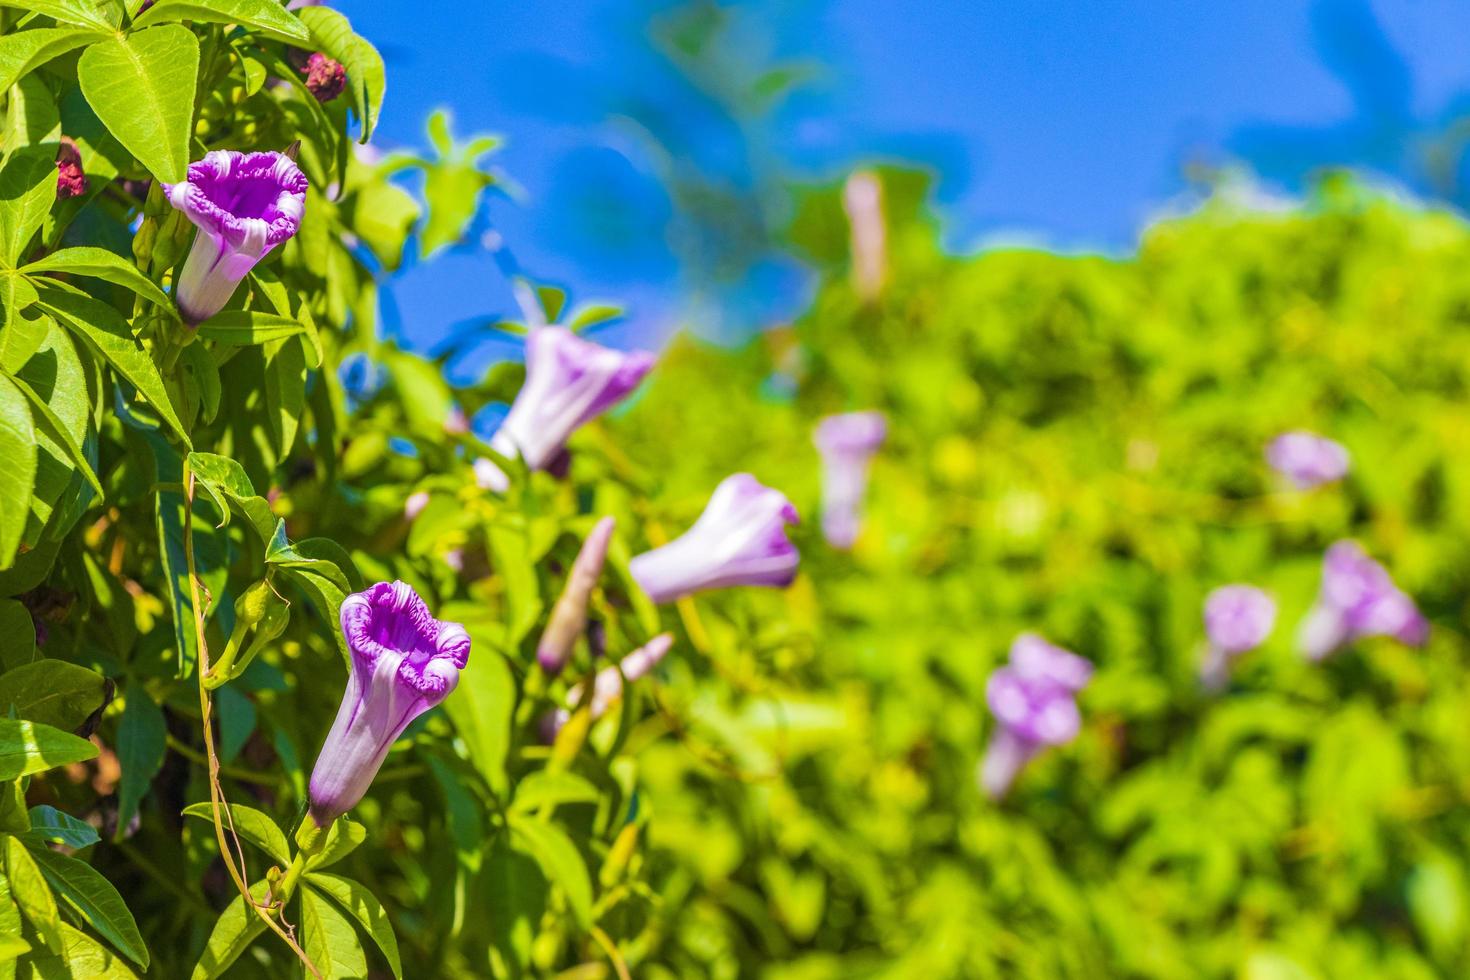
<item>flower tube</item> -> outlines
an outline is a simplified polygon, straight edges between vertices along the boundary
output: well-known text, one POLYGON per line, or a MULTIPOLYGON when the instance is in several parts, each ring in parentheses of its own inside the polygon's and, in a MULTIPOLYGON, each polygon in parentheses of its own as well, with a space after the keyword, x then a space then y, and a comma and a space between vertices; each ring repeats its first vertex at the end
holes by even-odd
POLYGON ((1212 591, 1206 598, 1203 615, 1208 641, 1201 668, 1201 681, 1207 690, 1216 691, 1223 689, 1228 681, 1230 668, 1234 659, 1260 646, 1270 634, 1275 624, 1277 609, 1275 601, 1264 591, 1249 585, 1237 584, 1223 586, 1212 591))
MULTIPOLYGON (((593 691, 589 709, 593 722, 601 718, 621 701, 626 683, 631 683, 647 675, 667 654, 673 646, 673 634, 665 633, 657 636, 641 647, 625 656, 616 666, 604 668, 598 672, 593 681, 593 691)), ((570 718, 571 712, 581 704, 584 692, 581 684, 569 691, 566 708, 557 710, 552 716, 549 724, 543 719, 543 735, 548 742, 554 740, 555 735, 570 718)))
POLYGON ((546 326, 534 329, 526 341, 526 380, 490 445, 507 457, 521 456, 531 470, 545 469, 557 458, 567 440, 576 429, 623 399, 638 385, 654 364, 655 355, 643 351, 621 352, 580 338, 566 327, 546 326))
POLYGON ((310 814, 318 827, 325 827, 360 800, 377 773, 391 745, 416 717, 440 703, 454 689, 470 653, 470 638, 461 624, 436 620, 411 586, 401 582, 379 582, 365 591, 348 596, 341 605, 340 622, 353 662, 341 706, 317 759, 309 784, 310 814))
POLYGON ((671 602, 698 591, 743 585, 783 587, 794 581, 800 556, 786 535, 786 526, 798 523, 797 511, 781 492, 764 486, 751 475, 743 473, 727 477, 715 490, 702 514, 691 528, 674 541, 632 558, 628 571, 655 603, 671 602))
POLYGON ((823 460, 821 521, 824 537, 835 547, 846 549, 852 546, 859 532, 871 458, 886 436, 886 422, 881 412, 867 411, 825 417, 816 427, 814 439, 823 460))
POLYGON ((1388 572, 1354 542, 1345 540, 1333 544, 1324 555, 1322 582, 1317 600, 1302 623, 1299 634, 1299 648, 1308 660, 1321 661, 1348 643, 1366 636, 1389 636, 1409 645, 1422 645, 1428 638, 1428 623, 1411 598, 1394 584, 1388 572))
POLYGON ((980 787, 992 800, 1004 797, 1025 765, 1047 746, 1061 745, 1072 740, 1080 730, 1081 720, 1075 697, 1091 678, 1092 665, 1085 659, 1053 645, 1034 634, 1023 634, 1011 645, 1011 663, 996 670, 987 682, 986 700, 998 723, 982 759, 979 775, 980 787))
POLYGON ((586 630, 589 600, 602 571, 615 522, 613 517, 604 517, 594 527, 585 540, 574 562, 563 591, 554 607, 547 626, 538 645, 537 660, 542 669, 551 676, 559 673, 569 657, 577 638, 586 630))
POLYGON ((163 188, 172 206, 183 212, 199 230, 174 286, 175 300, 186 323, 196 325, 225 307, 240 282, 263 257, 298 231, 304 212, 307 178, 289 157, 276 152, 243 153, 217 149, 189 166, 187 180, 163 188))
POLYGON ((1266 455, 1269 465, 1288 480, 1290 484, 1299 489, 1308 489, 1346 477, 1350 464, 1350 457, 1345 447, 1331 439, 1305 431, 1291 431, 1278 436, 1267 446, 1266 455))

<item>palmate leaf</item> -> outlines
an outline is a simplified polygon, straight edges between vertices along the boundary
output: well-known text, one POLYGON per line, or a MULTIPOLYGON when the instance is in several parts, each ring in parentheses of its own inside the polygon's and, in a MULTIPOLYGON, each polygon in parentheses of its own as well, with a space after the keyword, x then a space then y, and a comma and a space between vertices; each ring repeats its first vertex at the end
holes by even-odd
POLYGON ((320 872, 311 872, 305 878, 307 886, 329 897, 359 924, 381 949, 396 978, 402 980, 403 975, 398 944, 386 912, 373 894, 362 884, 336 875, 320 872))
POLYGON ((179 25, 165 25, 123 35, 113 35, 85 49, 77 65, 80 87, 93 111, 117 140, 160 181, 177 182, 186 177, 199 58, 199 43, 193 32, 179 25))
POLYGON ((54 891, 76 914, 127 957, 146 969, 150 958, 147 948, 138 930, 132 914, 114 886, 104 877, 85 862, 51 851, 44 843, 29 845, 31 854, 54 891))

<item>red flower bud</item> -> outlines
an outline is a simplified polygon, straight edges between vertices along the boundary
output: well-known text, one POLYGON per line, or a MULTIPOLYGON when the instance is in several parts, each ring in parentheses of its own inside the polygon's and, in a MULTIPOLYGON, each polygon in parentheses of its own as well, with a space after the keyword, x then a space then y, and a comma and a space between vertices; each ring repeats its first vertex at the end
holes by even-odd
POLYGON ((76 143, 71 139, 63 135, 56 159, 58 174, 56 195, 58 199, 68 199, 78 197, 86 192, 88 185, 87 178, 81 164, 81 158, 76 143))
POLYGON ((305 66, 299 69, 306 77, 306 86, 319 102, 326 103, 338 97, 345 88, 346 78, 345 70, 341 64, 320 52, 314 52, 308 59, 305 66))

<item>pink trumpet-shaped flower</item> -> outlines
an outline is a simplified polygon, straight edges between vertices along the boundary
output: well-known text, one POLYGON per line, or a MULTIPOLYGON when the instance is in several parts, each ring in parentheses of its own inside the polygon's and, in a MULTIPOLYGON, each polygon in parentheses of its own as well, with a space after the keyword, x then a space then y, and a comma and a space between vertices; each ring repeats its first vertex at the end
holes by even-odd
POLYGON ((822 506, 821 521, 824 537, 835 547, 847 549, 853 546, 859 532, 871 458, 886 436, 886 422, 881 412, 867 411, 825 417, 816 427, 814 441, 822 457, 822 506))
POLYGON ((1366 636, 1389 636, 1409 645, 1421 645, 1427 641, 1429 624, 1411 598, 1394 584, 1388 572, 1354 542, 1344 540, 1334 544, 1325 552, 1321 586, 1317 600, 1302 623, 1299 634, 1299 645, 1304 656, 1313 661, 1320 661, 1348 643, 1366 636))
POLYGON ((594 527, 586 538, 572 567, 563 591, 554 607, 547 626, 538 645, 537 660, 542 669, 552 675, 559 673, 569 657, 577 638, 586 630, 588 607, 591 595, 600 577, 615 524, 614 517, 604 517, 594 527))
POLYGON ((1203 613, 1208 642, 1201 669, 1201 680, 1207 690, 1218 691, 1227 684, 1231 664, 1234 659, 1260 646, 1269 636, 1275 624, 1277 608, 1272 596, 1251 585, 1236 584, 1219 587, 1207 596, 1203 613))
POLYGON ((461 624, 436 620, 416 592, 404 582, 381 582, 362 592, 348 596, 341 605, 341 626, 351 654, 352 665, 341 707, 314 766, 309 786, 310 812, 317 826, 326 826, 361 800, 378 771, 391 745, 414 719, 439 703, 453 691, 470 655, 470 638, 461 624))
POLYGON ((1268 464, 1298 489, 1306 489, 1342 479, 1349 471, 1350 457, 1346 448, 1331 439, 1305 431, 1291 431, 1278 436, 1268 446, 1266 453, 1268 464))
POLYGON ((531 470, 545 469, 555 460, 574 431, 627 396, 638 385, 655 363, 655 355, 643 351, 621 352, 581 338, 565 327, 547 326, 534 329, 527 340, 525 382, 490 445, 507 457, 520 456, 531 470))
POLYGON ((687 532, 667 544, 634 557, 628 566, 632 576, 655 603, 668 603, 698 591, 744 585, 785 587, 795 578, 800 556, 787 537, 786 526, 798 523, 797 510, 783 494, 760 483, 750 474, 740 473, 724 479, 715 490, 703 513, 687 532))
MULTIPOLYGON (((589 707, 592 720, 597 721, 621 701, 626 683, 634 682, 649 673, 673 646, 673 635, 666 633, 657 636, 641 647, 625 656, 615 667, 608 667, 599 671, 594 678, 592 697, 589 707)), ((567 698, 567 708, 556 710, 545 733, 554 738, 556 732, 569 720, 571 712, 580 705, 585 694, 580 684, 570 691, 567 698)))
POLYGON ((1047 746, 1062 745, 1076 737, 1082 722, 1074 696, 1089 682, 1093 668, 1087 660, 1029 633, 1020 635, 1011 647, 1010 664, 995 671, 987 682, 986 700, 998 723, 982 760, 979 777, 982 790, 993 799, 1003 798, 1025 765, 1047 746))
POLYGON ((182 211, 199 230, 174 287, 175 300, 184 319, 192 325, 207 319, 225 306, 241 281, 264 256, 297 233, 304 213, 307 178, 289 157, 273 152, 242 153, 217 149, 189 166, 187 180, 163 188, 172 206, 182 211))

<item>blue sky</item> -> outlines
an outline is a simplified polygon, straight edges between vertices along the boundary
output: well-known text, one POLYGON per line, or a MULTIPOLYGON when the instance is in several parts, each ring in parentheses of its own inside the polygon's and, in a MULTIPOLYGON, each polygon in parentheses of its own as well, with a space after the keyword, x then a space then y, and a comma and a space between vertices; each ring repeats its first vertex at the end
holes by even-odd
MULTIPOLYGON (((509 141, 497 161, 525 190, 524 202, 493 201, 490 216, 527 272, 571 287, 574 298, 626 299, 631 311, 625 338, 650 342, 678 324, 723 337, 754 329, 800 307, 802 276, 780 260, 760 262, 735 287, 691 300, 690 277, 662 175, 693 171, 761 201, 760 171, 834 177, 866 159, 916 159, 939 174, 938 202, 951 248, 967 249, 987 240, 1024 238, 1066 249, 1126 250, 1149 215, 1184 190, 1183 163, 1245 158, 1273 182, 1294 190, 1315 166, 1340 163, 1375 169, 1423 191, 1422 146, 1465 106, 1456 101, 1470 89, 1470 4, 1440 0, 1074 0, 1068 3, 1011 3, 953 0, 900 4, 875 0, 769 0, 728 6, 738 58, 703 65, 720 84, 757 63, 785 62, 811 67, 811 79, 772 118, 732 120, 709 90, 689 83, 648 42, 648 23, 670 4, 654 0, 572 0, 560 4, 337 1, 337 5, 386 56, 389 85, 377 143, 422 145, 424 119, 437 105, 451 108, 458 133, 499 132, 509 141)), ((407 342, 426 347, 458 320, 513 311, 511 297, 488 255, 468 248, 406 272, 392 289, 407 342)))

